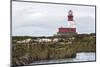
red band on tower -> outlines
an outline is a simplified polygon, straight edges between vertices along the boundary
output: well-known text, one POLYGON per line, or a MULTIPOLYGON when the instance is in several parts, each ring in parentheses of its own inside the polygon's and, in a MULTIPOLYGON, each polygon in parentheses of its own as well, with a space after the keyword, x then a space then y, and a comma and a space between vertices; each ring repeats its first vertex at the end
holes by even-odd
POLYGON ((69 10, 68 15, 68 21, 73 21, 73 14, 72 10, 69 10))

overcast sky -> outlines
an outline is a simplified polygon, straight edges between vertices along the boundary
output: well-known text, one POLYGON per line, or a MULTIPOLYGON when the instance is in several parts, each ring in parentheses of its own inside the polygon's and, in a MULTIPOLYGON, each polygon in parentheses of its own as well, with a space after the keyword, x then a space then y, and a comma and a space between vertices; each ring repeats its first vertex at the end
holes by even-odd
POLYGON ((67 19, 67 15, 69 10, 72 10, 74 14, 74 19, 76 23, 77 32, 80 33, 94 33, 95 31, 95 7, 91 6, 93 7, 87 6, 82 6, 68 5, 52 4, 41 3, 37 3, 21 2, 12 2, 12 35, 15 36, 51 36, 57 33, 59 27, 67 27, 68 22, 67 19))

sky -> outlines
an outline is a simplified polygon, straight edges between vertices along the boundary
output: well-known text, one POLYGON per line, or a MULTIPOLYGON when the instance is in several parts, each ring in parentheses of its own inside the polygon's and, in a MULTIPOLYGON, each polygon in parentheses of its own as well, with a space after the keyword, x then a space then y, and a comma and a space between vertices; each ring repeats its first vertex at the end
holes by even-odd
POLYGON ((95 7, 93 6, 88 6, 70 5, 54 4, 41 3, 37 3, 21 2, 14 2, 16 1, 12 2, 12 36, 51 36, 55 34, 57 34, 59 26, 60 27, 67 27, 68 25, 67 17, 69 9, 73 11, 74 19, 75 20, 77 33, 81 34, 86 33, 95 33, 95 7))

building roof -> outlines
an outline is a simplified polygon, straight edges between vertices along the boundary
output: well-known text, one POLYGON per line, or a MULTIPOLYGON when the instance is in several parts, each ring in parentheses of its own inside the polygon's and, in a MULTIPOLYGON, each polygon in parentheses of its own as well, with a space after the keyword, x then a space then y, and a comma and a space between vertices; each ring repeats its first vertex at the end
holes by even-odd
POLYGON ((63 33, 72 32, 76 32, 76 28, 64 28, 62 27, 58 29, 58 32, 63 33))

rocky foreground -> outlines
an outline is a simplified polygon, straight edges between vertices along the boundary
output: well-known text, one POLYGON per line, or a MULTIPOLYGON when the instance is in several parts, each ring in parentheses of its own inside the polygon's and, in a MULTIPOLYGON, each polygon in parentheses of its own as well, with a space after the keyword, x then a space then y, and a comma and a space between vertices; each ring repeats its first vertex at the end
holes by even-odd
POLYGON ((36 61, 43 60, 56 59, 69 58, 76 57, 76 53, 79 52, 95 52, 96 50, 96 38, 95 34, 81 34, 79 35, 67 38, 66 37, 64 38, 58 37, 54 38, 56 37, 21 37, 23 36, 17 37, 19 36, 15 37, 12 37, 12 66, 27 65, 31 63, 36 61), (44 40, 39 40, 42 39, 43 39, 44 38, 44 40), (27 41, 24 40, 27 39, 27 41), (47 39, 49 40, 46 40, 47 39))

